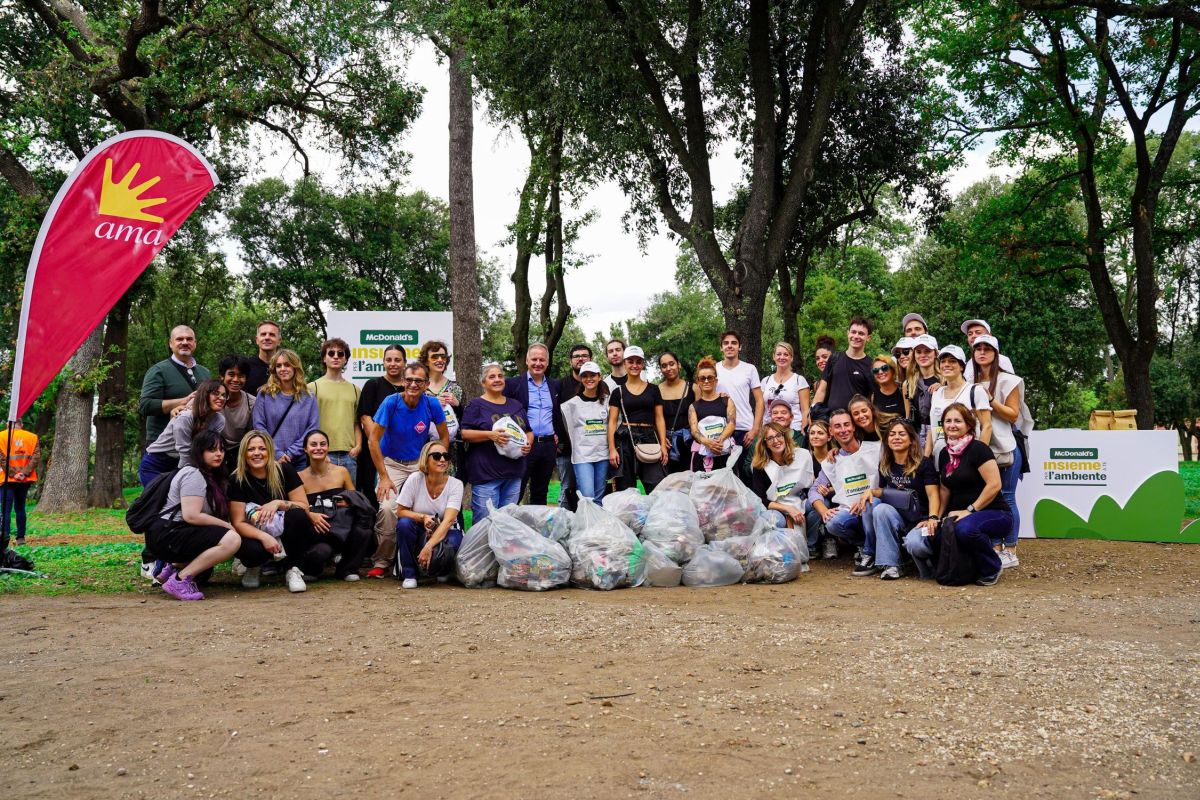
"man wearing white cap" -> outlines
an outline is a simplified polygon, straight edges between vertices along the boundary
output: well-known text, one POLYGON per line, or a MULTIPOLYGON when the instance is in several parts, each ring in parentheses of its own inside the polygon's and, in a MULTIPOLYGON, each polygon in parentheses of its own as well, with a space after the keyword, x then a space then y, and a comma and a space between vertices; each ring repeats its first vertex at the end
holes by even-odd
MULTIPOLYGON (((977 337, 981 335, 992 335, 990 325, 983 319, 968 319, 961 324, 960 329, 967 337, 969 346, 973 347, 977 337)), ((1010 359, 1002 353, 999 357, 999 365, 1002 370, 1015 374, 1015 370, 1010 359)), ((964 373, 964 378, 969 382, 974 382, 974 364, 969 362, 964 373)))

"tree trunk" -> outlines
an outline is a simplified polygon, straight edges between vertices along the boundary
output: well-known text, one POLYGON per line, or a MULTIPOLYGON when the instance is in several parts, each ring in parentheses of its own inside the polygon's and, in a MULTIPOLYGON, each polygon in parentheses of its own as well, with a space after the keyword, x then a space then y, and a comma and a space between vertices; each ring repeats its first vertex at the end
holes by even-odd
POLYGON ((741 359, 762 369, 762 320, 766 297, 770 284, 769 275, 757 270, 746 269, 742 271, 744 277, 740 283, 730 285, 713 281, 714 289, 722 307, 725 327, 738 333, 742 341, 741 359))
POLYGON ((43 513, 82 511, 86 508, 92 410, 94 390, 89 381, 82 390, 79 382, 100 356, 103 333, 102 325, 97 327, 67 364, 69 377, 61 386, 57 400, 56 428, 51 457, 36 512, 43 513))
POLYGON ((550 357, 548 372, 554 374, 553 355, 562 336, 571 310, 566 297, 563 219, 561 209, 561 163, 563 134, 562 127, 558 126, 553 135, 550 157, 550 196, 547 216, 545 246, 546 284, 540 306, 540 323, 542 331, 542 342, 547 346, 550 357), (551 306, 557 296, 555 312, 551 317, 551 306))
POLYGON ((456 376, 463 389, 465 400, 477 397, 481 392, 479 379, 482 363, 482 332, 474 221, 473 172, 473 98, 472 79, 463 46, 452 48, 449 59, 449 159, 450 267, 456 376))
POLYGON ((1192 434, 1186 425, 1176 425, 1176 431, 1180 441, 1182 459, 1185 461, 1193 461, 1192 434))
POLYGON ((95 465, 92 483, 88 498, 88 506, 95 508, 123 508, 125 504, 123 496, 123 465, 128 394, 126 385, 129 320, 133 291, 132 287, 114 306, 107 315, 102 351, 104 358, 113 360, 113 367, 99 387, 98 411, 95 417, 96 437, 95 465))

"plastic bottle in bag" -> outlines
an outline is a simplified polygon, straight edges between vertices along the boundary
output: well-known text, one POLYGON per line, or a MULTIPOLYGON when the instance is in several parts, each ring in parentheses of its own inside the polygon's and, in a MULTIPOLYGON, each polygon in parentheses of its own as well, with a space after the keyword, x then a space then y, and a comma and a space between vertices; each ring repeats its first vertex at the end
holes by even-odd
POLYGON ((486 588, 495 586, 499 567, 497 560, 490 546, 488 535, 492 525, 490 518, 486 518, 471 527, 464 536, 456 556, 455 570, 458 581, 464 586, 470 588, 486 588))
POLYGON ((646 495, 642 495, 635 487, 607 495, 602 501, 603 509, 613 514, 636 533, 642 530, 652 499, 646 495))
POLYGON ((498 563, 497 585, 506 588, 534 591, 541 591, 564 585, 570 580, 571 559, 559 544, 544 537, 505 510, 495 510, 490 501, 488 521, 493 522, 487 538, 498 563))
POLYGON ((663 550, 651 541, 643 540, 646 565, 644 586, 655 587, 675 587, 680 585, 682 578, 683 568, 665 554, 663 550))
POLYGON ((807 560, 807 546, 803 554, 799 549, 795 538, 788 529, 775 528, 755 534, 752 538, 753 542, 749 555, 748 566, 745 579, 749 582, 776 583, 785 583, 796 579, 799 575, 803 565, 807 560))
POLYGON ((581 495, 578 508, 572 519, 570 536, 566 544, 571 560, 571 578, 573 585, 604 590, 641 585, 645 575, 645 547, 631 529, 613 514, 594 503, 591 499, 581 495))
POLYGON ((682 581, 683 585, 698 587, 711 587, 728 585, 740 582, 744 572, 737 560, 725 552, 713 549, 707 545, 698 549, 693 557, 683 568, 682 581))
POLYGON ((737 560, 744 572, 748 569, 751 552, 756 540, 755 534, 748 535, 731 537, 711 542, 707 546, 714 550, 725 552, 737 560))
POLYGON ((641 534, 643 541, 655 542, 671 560, 681 565, 690 559, 697 548, 704 544, 704 537, 700 529, 698 516, 695 507, 687 495, 681 492, 656 490, 651 496, 652 501, 641 534))

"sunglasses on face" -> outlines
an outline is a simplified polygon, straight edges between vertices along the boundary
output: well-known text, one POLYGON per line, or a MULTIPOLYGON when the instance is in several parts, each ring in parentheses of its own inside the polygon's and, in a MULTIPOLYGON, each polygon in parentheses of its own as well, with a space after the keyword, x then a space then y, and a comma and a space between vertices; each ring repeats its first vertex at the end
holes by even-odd
POLYGON ((438 353, 436 354, 431 354, 429 357, 430 361, 449 361, 449 356, 445 353, 438 353))
POLYGON ((404 383, 412 385, 420 385, 424 384, 427 380, 421 378, 404 377, 404 383))
POLYGON ((448 454, 443 452, 430 452, 428 455, 429 458, 438 461, 446 461, 450 458, 448 454))
POLYGON ((345 358, 348 354, 342 350, 332 350, 332 349, 325 352, 328 357, 332 357, 345 358))
POLYGON ((872 374, 880 374, 891 371, 891 366, 886 366, 877 367, 872 369, 872 374))
POLYGON ((707 382, 716 380, 716 376, 699 376, 697 379, 698 382, 707 382))
POLYGON ((913 351, 910 349, 898 349, 893 351, 895 355, 904 356, 910 355, 913 351))

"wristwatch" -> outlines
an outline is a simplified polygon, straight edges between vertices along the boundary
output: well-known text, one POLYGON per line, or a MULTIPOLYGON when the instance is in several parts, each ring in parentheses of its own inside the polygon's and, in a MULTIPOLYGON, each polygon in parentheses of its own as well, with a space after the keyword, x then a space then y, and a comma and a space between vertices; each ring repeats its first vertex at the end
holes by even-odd
POLYGON ((969 513, 975 513, 977 510, 973 504, 971 504, 965 509, 969 513))

